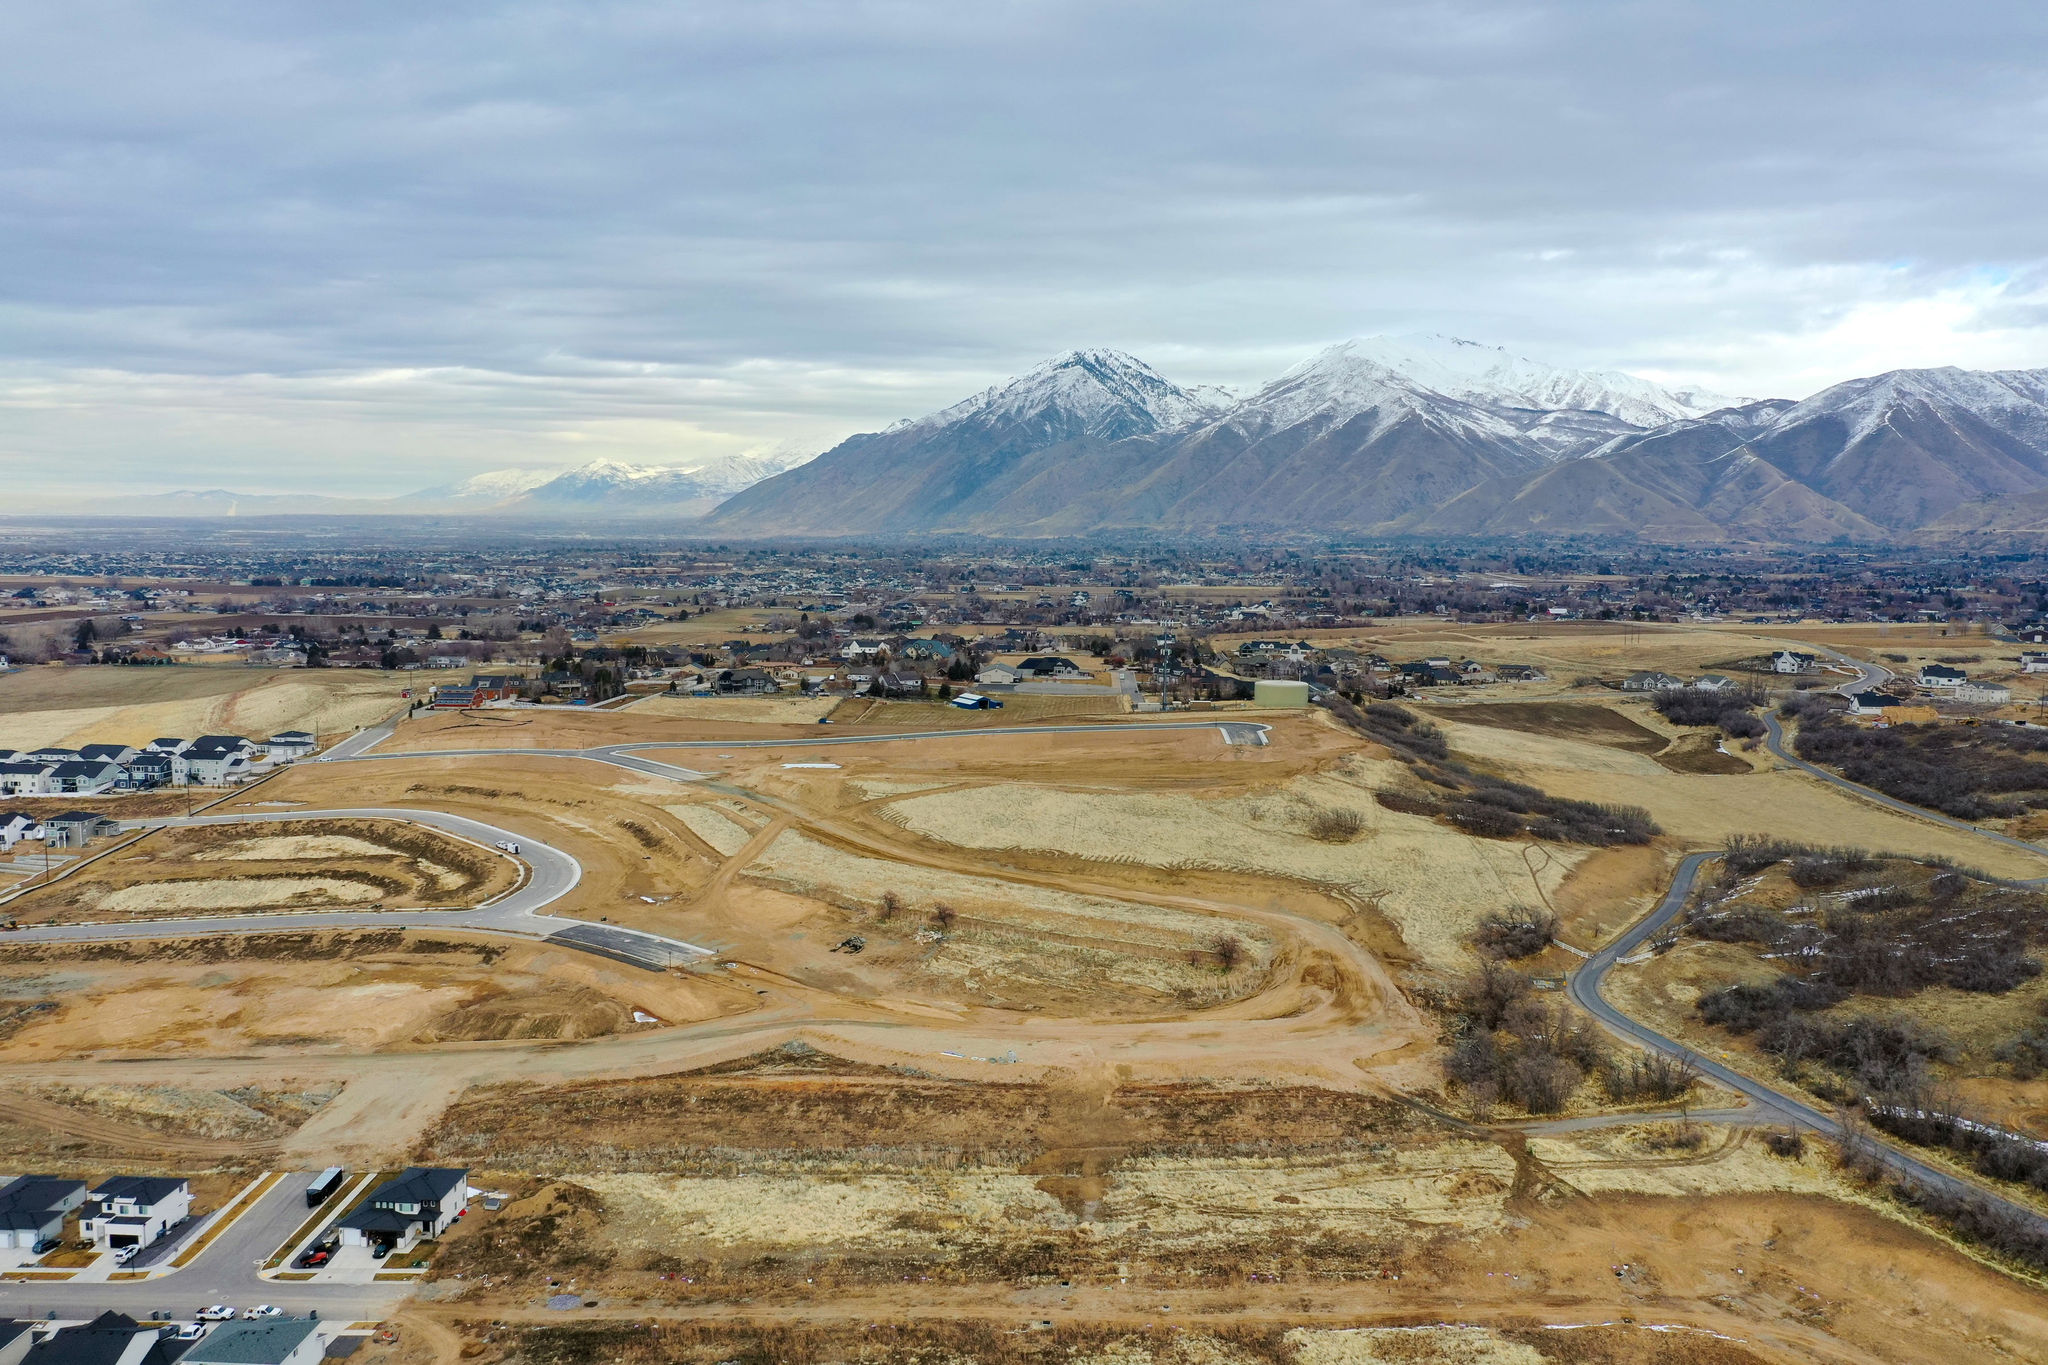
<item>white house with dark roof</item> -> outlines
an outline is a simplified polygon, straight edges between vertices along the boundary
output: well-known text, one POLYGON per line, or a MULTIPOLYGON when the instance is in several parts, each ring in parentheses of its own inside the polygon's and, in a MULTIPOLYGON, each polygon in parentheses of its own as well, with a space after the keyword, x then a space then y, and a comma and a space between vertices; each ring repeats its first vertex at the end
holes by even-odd
POLYGON ((30 1249, 59 1235, 66 1215, 83 1204, 87 1193, 84 1181, 43 1175, 23 1175, 0 1187, 0 1247, 30 1249))
POLYGON ((1967 681, 1967 675, 1964 670, 1936 663, 1921 666, 1916 681, 1920 687, 1931 689, 1954 688, 1967 681))
POLYGON ((190 1216, 192 1200, 188 1183, 185 1179, 119 1176, 105 1180, 87 1194, 88 1202, 80 1221, 80 1236, 92 1240, 101 1250, 150 1246, 190 1216))
POLYGON ((467 1209, 467 1169, 411 1167, 375 1190, 362 1204, 333 1225, 343 1245, 380 1245, 402 1251, 422 1240, 438 1237, 467 1209))
POLYGON ((266 745, 267 756, 274 762, 288 761, 309 755, 317 748, 317 739, 311 732, 293 730, 271 736, 266 745))

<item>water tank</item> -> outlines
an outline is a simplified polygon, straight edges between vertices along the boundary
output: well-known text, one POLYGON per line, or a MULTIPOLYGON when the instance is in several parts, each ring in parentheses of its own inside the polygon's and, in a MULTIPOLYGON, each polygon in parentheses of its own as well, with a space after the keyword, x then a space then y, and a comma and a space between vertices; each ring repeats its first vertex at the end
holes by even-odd
POLYGON ((1254 681, 1254 705, 1261 707, 1300 707, 1308 705, 1310 700, 1309 685, 1303 681, 1267 679, 1254 681))

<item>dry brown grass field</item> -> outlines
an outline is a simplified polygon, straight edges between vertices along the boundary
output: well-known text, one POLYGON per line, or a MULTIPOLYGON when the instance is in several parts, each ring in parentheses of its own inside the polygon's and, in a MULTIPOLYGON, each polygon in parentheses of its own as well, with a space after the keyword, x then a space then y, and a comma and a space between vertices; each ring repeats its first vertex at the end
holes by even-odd
MULTIPOLYGON (((1061 723, 1145 719, 1038 697, 989 714, 915 703, 849 704, 824 727, 813 701, 651 698, 624 708, 425 715, 404 722, 372 763, 300 764, 216 811, 409 806, 474 817, 575 856, 583 877, 548 914, 659 931, 713 950, 701 964, 655 972, 533 941, 408 929, 62 947, 0 942, 0 1162, 152 1163, 151 1170, 459 1162, 513 1202, 466 1218, 374 1363, 770 1359, 1136 1362, 1687 1362, 2048 1359, 2048 1297, 1847 1176, 1820 1144, 1779 1157, 1750 1128, 1616 1113, 1590 1083, 1568 1109, 1614 1126, 1549 1129, 1502 1105, 1480 1124, 1442 1068, 1455 1028, 1445 999, 1481 961, 1474 935, 1503 908, 1553 910, 1566 942, 1591 949, 1655 902, 1680 855, 1749 832, 1955 858, 2005 876, 2048 876, 2048 860, 1871 805, 1574 676, 1655 667, 1698 673, 1809 632, 1422 625, 1386 631, 1370 648, 1543 663, 1553 682, 1412 700, 1461 762, 1572 798, 1646 807, 1663 830, 1650 844, 1609 848, 1477 835, 1381 801, 1421 784, 1417 770, 1321 711, 1259 712, 1268 746, 1226 746, 1213 729, 1055 733, 1061 723), (709 776, 684 781, 525 750, 669 743, 647 754, 709 776), (595 1305, 566 1313, 538 1306, 566 1289, 595 1305), (974 733, 1043 720, 1039 734, 974 733), (938 738, 842 742, 930 729, 938 738)), ((409 894, 482 898, 497 882, 441 886, 458 861, 355 826, 157 833, 81 875, 67 896, 177 900, 186 885, 404 874, 409 894)), ((1673 1031, 1724 945, 1691 943, 1612 977, 1612 996, 1673 1031)), ((1984 1073, 2010 1115, 2048 1111, 2048 1087, 1984 1073)), ((1920 1006, 1963 1035, 1969 1002, 1929 994, 1920 1006)), ((1522 965, 1555 976, 1578 962, 1556 947, 1522 965)), ((1997 1007, 2035 1009, 2037 982, 1997 1007)))
POLYGON ((403 704, 399 694, 407 684, 394 675, 354 670, 265 670, 236 665, 183 665, 162 667, 31 667, 0 676, 0 746, 18 748, 50 744, 123 743, 139 746, 158 736, 194 737, 206 733, 237 733, 260 739, 286 729, 306 729, 331 739, 382 720, 403 704))

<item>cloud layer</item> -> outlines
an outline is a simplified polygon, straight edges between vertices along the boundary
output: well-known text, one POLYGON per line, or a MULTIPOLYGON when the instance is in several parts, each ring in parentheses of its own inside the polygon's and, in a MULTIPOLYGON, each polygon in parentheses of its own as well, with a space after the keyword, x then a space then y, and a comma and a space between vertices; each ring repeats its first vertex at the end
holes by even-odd
POLYGON ((0 15, 0 457, 38 479, 83 459, 125 484, 390 490, 506 464, 557 464, 595 454, 645 460, 831 439, 934 407, 1071 345, 1117 345, 1187 382, 1256 383, 1332 339, 1381 331, 1448 330, 1552 360, 1794 397, 1844 377, 1903 365, 2048 365, 2048 15, 2035 5, 1510 3, 868 3, 106 4, 85 2, 0 15))

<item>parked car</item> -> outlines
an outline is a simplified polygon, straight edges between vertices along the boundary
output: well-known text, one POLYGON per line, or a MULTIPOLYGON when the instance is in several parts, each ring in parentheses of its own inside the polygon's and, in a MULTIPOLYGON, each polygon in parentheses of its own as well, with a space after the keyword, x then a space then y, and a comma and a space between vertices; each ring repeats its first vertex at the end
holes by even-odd
POLYGON ((261 1319, 282 1316, 282 1310, 274 1306, 265 1304, 256 1306, 244 1311, 243 1318, 250 1320, 261 1319))
POLYGON ((210 1330, 208 1324, 197 1320, 178 1324, 175 1333, 175 1339, 183 1341, 195 1341, 201 1338, 210 1330))
POLYGON ((141 1248, 132 1244, 119 1247, 113 1252, 113 1256, 115 1264, 124 1266, 130 1263, 139 1255, 141 1248))
POLYGON ((32 1249, 33 1254, 41 1255, 57 1250, 61 1245, 61 1238, 45 1238, 36 1242, 32 1249))
POLYGON ((236 1311, 233 1307, 222 1305, 214 1305, 202 1310, 196 1315, 199 1320, 205 1322, 217 1322, 235 1319, 236 1311))
POLYGON ((332 1253, 329 1249, 322 1247, 317 1247, 300 1255, 297 1264, 301 1268, 315 1268, 325 1265, 331 1258, 332 1253))

